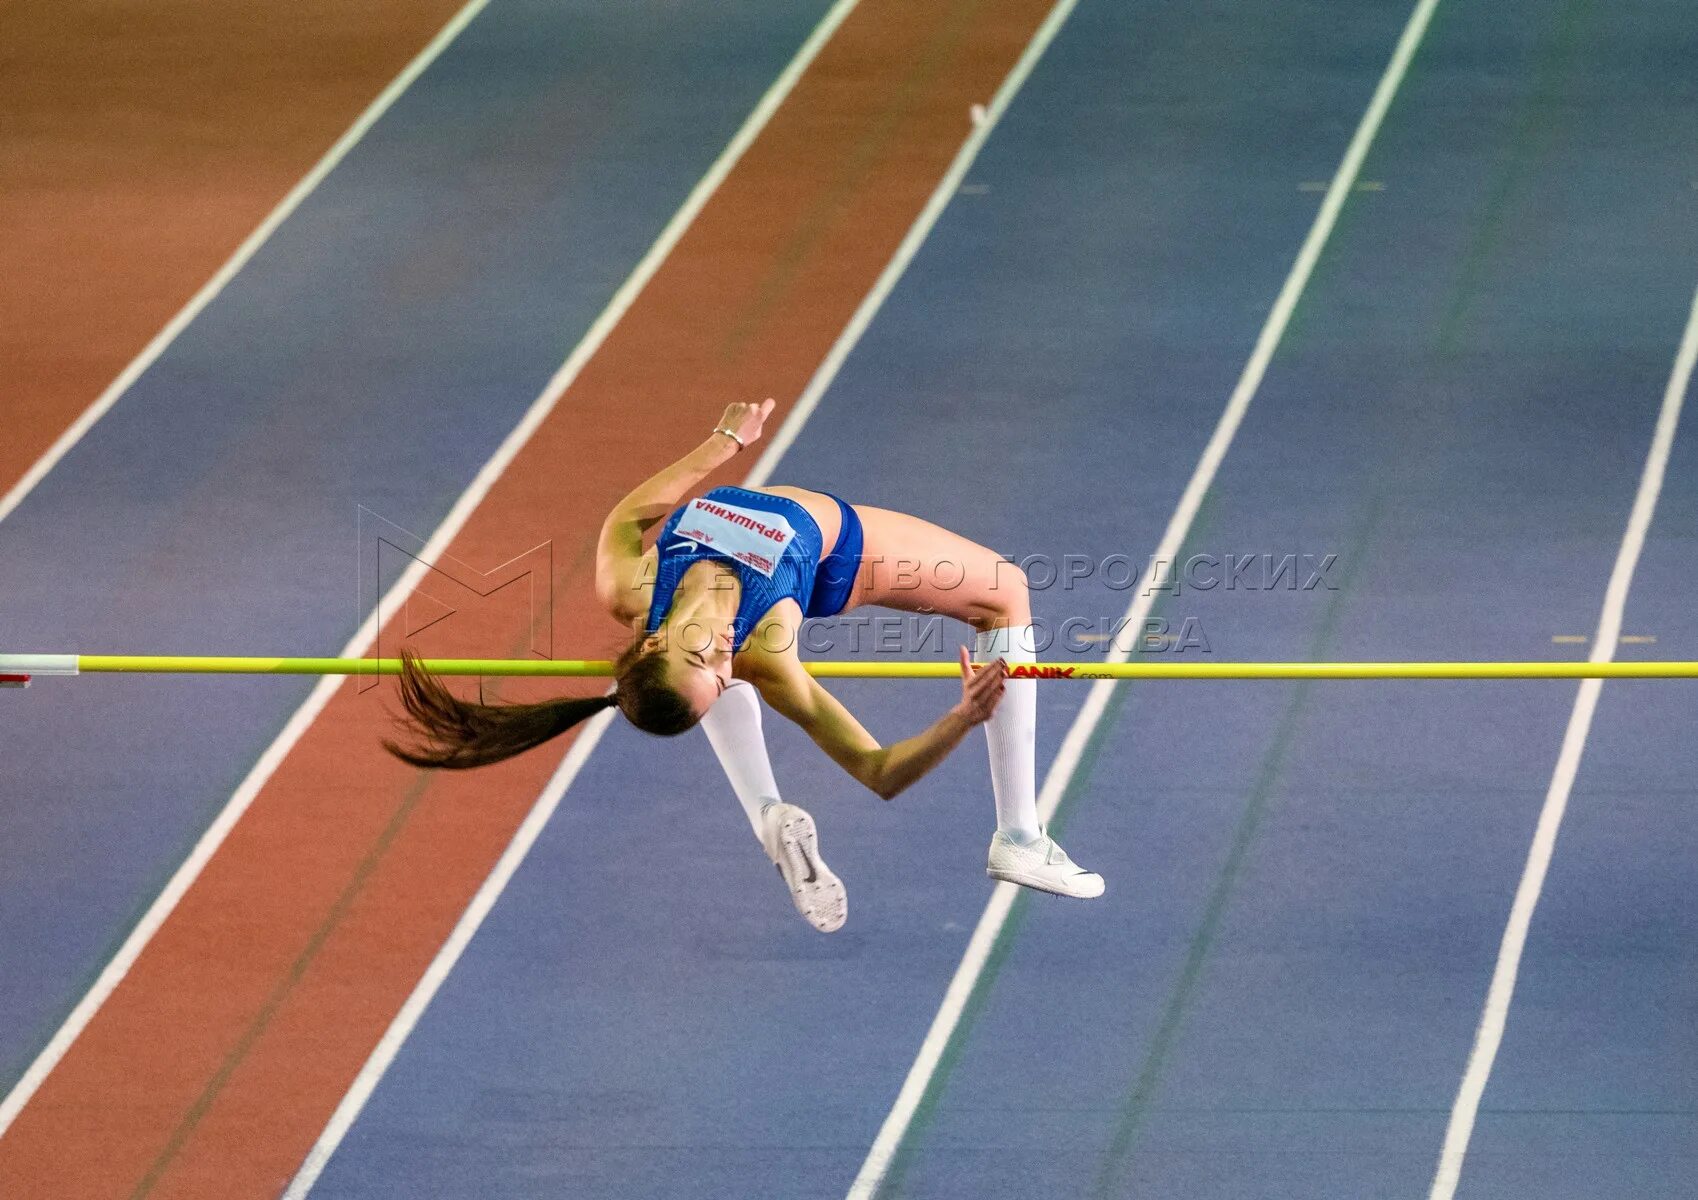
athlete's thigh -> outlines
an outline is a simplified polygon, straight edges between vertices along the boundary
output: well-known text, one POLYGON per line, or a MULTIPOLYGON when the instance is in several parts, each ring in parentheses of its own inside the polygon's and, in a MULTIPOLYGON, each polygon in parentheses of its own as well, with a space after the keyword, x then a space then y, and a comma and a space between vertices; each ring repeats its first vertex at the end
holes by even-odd
POLYGON ((851 604, 873 604, 908 612, 941 614, 974 623, 1029 622, 1025 579, 1016 565, 991 550, 959 534, 910 514, 855 504, 864 532, 863 556, 851 604))

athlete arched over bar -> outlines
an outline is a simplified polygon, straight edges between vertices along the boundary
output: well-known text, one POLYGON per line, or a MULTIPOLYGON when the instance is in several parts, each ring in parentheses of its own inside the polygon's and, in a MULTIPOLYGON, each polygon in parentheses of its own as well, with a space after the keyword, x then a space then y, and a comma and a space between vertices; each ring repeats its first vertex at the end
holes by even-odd
POLYGON ((1008 677, 1008 663, 1031 663, 1035 656, 1027 585, 1018 569, 984 546, 914 516, 846 502, 828 493, 792 487, 718 488, 679 504, 703 478, 759 437, 774 402, 732 405, 704 443, 627 494, 605 519, 597 546, 597 595, 610 614, 633 629, 636 638, 618 660, 615 691, 609 696, 493 706, 461 700, 408 656, 400 682, 413 745, 385 744, 410 764, 463 769, 501 761, 563 733, 596 711, 615 705, 638 729, 669 736, 701 723, 762 845, 789 887, 798 911, 820 931, 841 928, 847 912, 845 889, 820 856, 816 827, 809 813, 781 798, 763 741, 759 699, 798 725, 836 762, 879 796, 890 799, 931 770, 979 723, 986 727, 997 819, 986 870, 992 878, 1083 899, 1103 894, 1103 878, 1074 864, 1038 824, 1035 790, 1036 681, 1008 677), (951 616, 974 626, 977 671, 961 648, 962 700, 931 725, 912 737, 884 747, 802 667, 797 652, 801 623, 864 605, 951 616), (900 579, 880 565, 899 560, 907 567, 900 579), (659 537, 645 550, 644 535, 658 525, 659 537))

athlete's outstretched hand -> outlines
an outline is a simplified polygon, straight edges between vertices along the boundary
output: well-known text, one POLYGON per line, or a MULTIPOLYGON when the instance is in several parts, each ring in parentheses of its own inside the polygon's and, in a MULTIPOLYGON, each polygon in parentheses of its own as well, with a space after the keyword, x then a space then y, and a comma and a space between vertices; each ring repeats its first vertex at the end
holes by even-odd
POLYGON ((989 719, 994 712, 1004 693, 1008 670, 1007 662, 1000 658, 976 668, 972 662, 967 648, 963 645, 960 649, 960 663, 963 676, 963 698, 956 710, 972 724, 979 724, 989 719))
POLYGON ((775 407, 776 400, 769 398, 758 404, 736 403, 728 406, 717 428, 721 431, 729 431, 742 446, 750 445, 760 437, 764 423, 775 407))

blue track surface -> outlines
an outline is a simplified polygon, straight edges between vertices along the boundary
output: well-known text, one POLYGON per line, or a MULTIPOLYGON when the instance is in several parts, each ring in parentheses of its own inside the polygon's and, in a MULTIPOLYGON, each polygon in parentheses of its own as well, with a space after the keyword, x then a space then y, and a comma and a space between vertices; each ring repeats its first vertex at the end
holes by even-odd
MULTIPOLYGON (((1057 826, 1071 852, 1110 881, 1100 904, 1021 899, 893 1173, 886 1195, 1348 1200, 1424 1196, 1575 691, 1545 682, 1132 685, 1119 692, 1065 799, 1057 826)), ((1698 30, 1677 0, 1444 0, 1352 199, 1194 529, 1187 553, 1339 556, 1323 587, 1186 589, 1159 606, 1172 625, 1194 617, 1221 659, 1535 658, 1585 652, 1550 639, 1593 631, 1698 272, 1690 143, 1698 30)), ((215 308, 0 531, 0 607, 25 616, 5 641, 197 651, 264 635, 283 652, 318 652, 348 635, 352 605, 337 588, 356 497, 433 525, 552 370, 824 7, 742 6, 638 14, 497 2, 215 308), (78 599, 60 548, 72 530, 107 583, 78 599), (241 602, 205 604, 185 579, 241 602)), ((332 1160, 315 1197, 829 1197, 846 1191, 898 1090, 990 891, 982 866, 993 810, 976 743, 890 806, 862 792, 776 717, 767 726, 780 784, 812 808, 852 902, 848 929, 824 939, 798 922, 699 736, 658 743, 615 725, 332 1160)), ((1404 3, 1082 0, 777 477, 923 515, 1014 555, 1149 555, 1255 341, 1330 177, 1409 13, 1404 3)), ((1590 738, 1459 1197, 1688 1197, 1698 1162, 1695 683, 1609 683, 1590 738)), ((87 751, 44 768, 41 789, 88 798, 88 807, 1 805, 0 941, 45 964, 39 979, 0 975, 0 1069, 19 1070, 306 689, 202 680, 191 686, 117 680, 6 724, 0 747, 42 745, 72 712, 87 751)), ((1625 657, 1698 658, 1698 439, 1688 412, 1627 613, 1625 657)), ((833 686, 880 737, 903 737, 948 705, 952 684, 833 686)), ((1096 581, 1035 596, 1040 619, 1115 619, 1131 598, 1096 581)), ((1039 762, 1051 759, 1085 691, 1045 687, 1039 762)))

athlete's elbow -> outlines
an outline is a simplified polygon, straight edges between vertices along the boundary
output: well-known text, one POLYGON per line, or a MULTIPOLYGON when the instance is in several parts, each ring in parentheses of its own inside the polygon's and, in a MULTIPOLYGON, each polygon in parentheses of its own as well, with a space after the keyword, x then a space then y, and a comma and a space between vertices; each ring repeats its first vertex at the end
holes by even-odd
POLYGON ((869 785, 882 800, 889 801, 910 788, 921 775, 910 770, 894 772, 888 770, 880 773, 879 778, 869 785))
POLYGON ((912 780, 903 778, 890 770, 888 754, 881 749, 863 761, 862 770, 857 773, 861 782, 882 800, 889 801, 906 789, 912 780))

